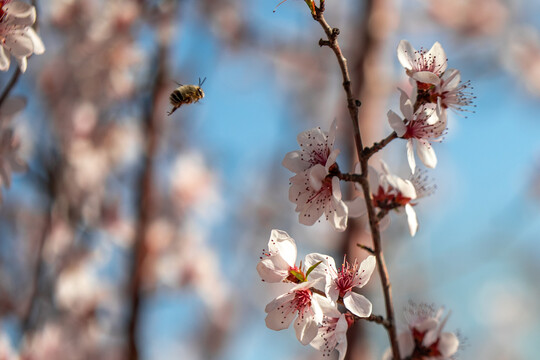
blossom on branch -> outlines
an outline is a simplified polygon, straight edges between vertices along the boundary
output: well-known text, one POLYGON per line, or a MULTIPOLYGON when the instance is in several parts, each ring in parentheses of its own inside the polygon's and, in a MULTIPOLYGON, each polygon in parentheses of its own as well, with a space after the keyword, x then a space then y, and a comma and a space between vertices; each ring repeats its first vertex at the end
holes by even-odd
POLYGON ((27 57, 33 54, 42 54, 45 50, 44 44, 33 28, 31 27, 36 20, 36 12, 35 7, 20 1, 0 0, 0 39, 2 46, 0 46, 0 71, 8 71, 10 64, 10 57, 12 54, 19 64, 20 70, 24 73, 27 67, 27 57))
MULTIPOLYGON (((441 317, 443 312, 443 308, 439 308, 436 312, 432 305, 422 304, 411 304, 405 313, 405 315, 409 328, 398 336, 399 347, 401 356, 414 360, 450 360, 457 351, 459 346, 459 340, 454 333, 442 331, 448 319, 449 313, 441 322, 441 317)), ((383 356, 383 360, 392 360, 392 354, 391 349, 388 349, 383 356)))
POLYGON ((370 301, 362 295, 355 292, 352 290, 361 288, 368 282, 375 268, 376 260, 374 256, 369 256, 359 264, 356 259, 352 265, 345 258, 340 270, 336 267, 334 259, 327 255, 315 253, 306 255, 305 265, 308 267, 320 262, 320 265, 315 268, 311 274, 314 279, 321 278, 325 279, 324 290, 327 296, 331 301, 336 302, 341 299, 346 308, 354 314, 360 317, 367 317, 371 315, 372 305, 370 301))
POLYGON ((289 236, 285 231, 273 229, 268 243, 268 251, 263 250, 263 254, 265 258, 261 257, 261 261, 257 264, 257 270, 263 282, 296 282, 297 279, 293 273, 294 272, 300 272, 299 268, 295 266, 297 254, 297 250, 294 239, 289 236))
POLYGON ((447 60, 445 52, 439 42, 436 42, 428 52, 421 48, 418 52, 407 40, 401 40, 398 46, 397 51, 398 60, 406 70, 407 75, 418 82, 418 89, 425 89, 435 85, 439 85, 441 76, 447 68, 447 60))
POLYGON ((297 205, 295 211, 299 212, 299 220, 302 225, 313 225, 324 214, 335 230, 344 231, 347 225, 348 209, 342 198, 338 177, 332 175, 333 170, 338 170, 336 159, 339 153, 339 149, 333 149, 336 126, 334 121, 329 133, 323 132, 319 127, 300 133, 297 139, 301 149, 287 153, 282 164, 297 175, 290 178, 291 186, 289 190, 289 200, 297 205))
POLYGON ((273 330, 279 331, 288 328, 295 317, 296 319, 294 326, 297 338, 303 345, 307 345, 314 339, 318 332, 319 325, 322 321, 323 314, 319 302, 323 297, 312 292, 310 288, 316 286, 320 279, 317 280, 304 282, 297 285, 285 294, 278 297, 272 301, 266 306, 265 311, 268 314, 265 320, 267 327, 273 330))
MULTIPOLYGON (((385 162, 381 161, 382 172, 378 173, 374 168, 369 167, 368 176, 370 187, 373 191, 371 200, 374 207, 386 212, 393 210, 400 212, 404 209, 407 216, 409 228, 411 236, 415 235, 418 228, 418 223, 416 213, 413 207, 412 201, 418 198, 415 184, 410 180, 403 179, 391 173, 385 162)), ((360 196, 348 203, 350 210, 350 215, 355 217, 364 215, 367 211, 365 200, 360 196)), ((359 163, 356 167, 356 172, 360 172, 359 163)), ((381 221, 389 221, 387 215, 381 221)), ((425 180, 419 176, 418 180, 425 180)), ((419 185, 426 187, 425 183, 419 185)))
POLYGON ((430 142, 440 142, 446 130, 447 120, 446 113, 439 104, 433 109, 429 107, 421 106, 418 110, 414 111, 414 98, 410 99, 404 91, 400 89, 401 93, 400 106, 404 119, 391 110, 387 113, 389 124, 399 137, 407 140, 407 157, 411 171, 414 175, 416 164, 413 147, 416 146, 418 156, 425 166, 431 168, 435 168, 437 163, 437 158, 430 142))
POLYGON ((318 302, 323 312, 323 318, 318 330, 317 336, 311 341, 310 345, 322 352, 323 356, 329 356, 335 348, 339 352, 339 356, 338 360, 343 360, 345 357, 348 343, 346 333, 350 325, 352 325, 354 321, 353 316, 349 313, 342 313, 336 308, 335 303, 331 302, 327 297, 318 302))

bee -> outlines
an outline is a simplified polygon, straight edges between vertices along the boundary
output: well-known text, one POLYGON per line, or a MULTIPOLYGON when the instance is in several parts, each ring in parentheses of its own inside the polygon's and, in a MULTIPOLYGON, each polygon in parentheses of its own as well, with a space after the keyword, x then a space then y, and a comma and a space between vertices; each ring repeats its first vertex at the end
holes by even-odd
POLYGON ((197 102, 205 96, 205 95, 201 87, 205 82, 206 78, 205 77, 202 81, 199 77, 199 85, 187 85, 177 84, 181 85, 171 93, 169 98, 170 102, 173 107, 169 113, 168 111, 168 115, 170 115, 184 104, 189 104, 193 102, 197 102))

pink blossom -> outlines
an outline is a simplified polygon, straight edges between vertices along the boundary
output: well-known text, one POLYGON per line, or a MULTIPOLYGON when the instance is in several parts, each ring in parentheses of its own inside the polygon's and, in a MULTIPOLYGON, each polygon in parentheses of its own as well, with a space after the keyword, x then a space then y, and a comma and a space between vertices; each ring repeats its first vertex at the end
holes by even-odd
POLYGON ((375 268, 376 261, 374 256, 370 256, 359 264, 356 259, 352 265, 345 259, 340 269, 336 268, 335 262, 333 258, 327 255, 314 253, 306 255, 305 265, 308 267, 320 262, 320 265, 315 268, 311 274, 314 279, 321 278, 325 278, 325 293, 331 301, 336 302, 341 298, 346 308, 354 314, 360 317, 367 317, 371 315, 372 305, 370 301, 362 295, 352 291, 361 288, 368 282, 375 268))
POLYGON ((265 320, 267 327, 273 330, 279 331, 288 328, 295 317, 296 319, 294 326, 297 338, 303 345, 307 345, 314 339, 318 332, 318 324, 321 323, 323 314, 319 303, 320 295, 313 294, 310 288, 316 286, 318 280, 313 281, 303 282, 294 287, 287 293, 278 297, 272 301, 266 306, 265 311, 268 314, 265 320))
POLYGON ((290 152, 286 155, 282 163, 287 168, 297 174, 290 178, 291 186, 289 192, 289 200, 297 205, 295 211, 299 212, 299 220, 302 225, 313 225, 323 214, 336 231, 345 231, 347 224, 348 212, 347 205, 343 202, 338 178, 331 175, 332 171, 338 169, 336 159, 339 153, 339 149, 333 149, 334 135, 336 126, 334 122, 329 133, 322 132, 319 128, 308 130, 298 135, 298 140, 301 150, 290 152))
POLYGON ((257 270, 262 280, 266 282, 281 282, 283 281, 296 282, 296 277, 291 272, 291 270, 299 272, 301 271, 295 265, 297 254, 297 250, 294 239, 289 236, 285 231, 273 229, 268 244, 268 250, 263 250, 264 257, 261 257, 261 261, 257 264, 257 270))
POLYGON ((322 352, 324 357, 330 355, 334 349, 338 350, 339 354, 338 360, 343 360, 345 357, 347 349, 347 338, 346 333, 350 323, 351 325, 354 321, 350 313, 343 314, 336 308, 335 303, 331 302, 328 298, 323 298, 318 302, 323 312, 323 318, 318 330, 317 336, 311 341, 310 345, 322 352))
POLYGON ((406 40, 401 40, 398 46, 397 51, 398 60, 406 70, 407 75, 418 82, 418 89, 425 89, 435 85, 439 85, 441 76, 447 68, 447 60, 445 52, 440 43, 436 42, 428 52, 422 49, 418 51, 406 40))
POLYGON ((447 123, 446 113, 439 105, 435 107, 435 110, 421 106, 418 110, 414 111, 414 106, 412 100, 401 89, 401 98, 400 103, 401 111, 404 117, 403 119, 391 110, 387 113, 389 124, 399 137, 407 140, 407 154, 409 165, 413 174, 416 168, 416 162, 414 156, 414 146, 416 146, 417 154, 426 167, 432 168, 436 167, 437 162, 437 158, 430 142, 440 142, 445 132, 447 123))
POLYGON ((10 54, 18 61, 21 72, 25 72, 27 65, 27 57, 33 54, 42 54, 45 50, 44 45, 40 38, 31 26, 33 25, 36 19, 36 11, 34 7, 21 1, 0 0, 0 39, 2 46, 0 46, 0 70, 7 71, 10 65, 10 54))

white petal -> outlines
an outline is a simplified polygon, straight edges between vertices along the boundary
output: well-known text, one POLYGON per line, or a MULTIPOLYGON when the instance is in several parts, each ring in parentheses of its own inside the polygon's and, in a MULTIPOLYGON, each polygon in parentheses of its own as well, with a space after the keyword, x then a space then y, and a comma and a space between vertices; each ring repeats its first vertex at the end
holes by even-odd
POLYGON ((404 68, 410 70, 413 68, 413 64, 415 59, 415 50, 407 40, 401 40, 398 46, 397 51, 397 56, 399 61, 404 68))
POLYGON ((279 296, 266 305, 265 310, 266 313, 269 313, 273 311, 283 305, 293 300, 295 296, 294 292, 289 292, 287 293, 279 296))
POLYGON ((418 223, 416 213, 412 206, 410 204, 406 204, 405 207, 405 211, 407 215, 407 218, 411 236, 415 236, 416 233, 418 228, 418 223))
POLYGON ((22 33, 18 33, 8 36, 4 40, 4 47, 9 50, 14 57, 19 58, 31 55, 33 52, 34 46, 31 38, 22 33))
POLYGON ((33 52, 36 54, 43 54, 45 51, 45 47, 41 39, 34 30, 33 28, 29 27, 26 31, 27 34, 31 40, 33 44, 33 52))
POLYGON ((401 94, 400 95, 400 109, 405 118, 406 119, 410 120, 413 118, 414 112, 414 106, 411 100, 407 94, 402 89, 398 88, 401 94))
POLYGON ((339 311, 337 307, 337 303, 336 303, 332 301, 327 297, 320 296, 316 294, 312 295, 317 298, 317 300, 322 312, 325 316, 330 317, 338 318, 342 315, 340 311, 339 311))
POLYGON ((446 71, 442 77, 442 80, 444 80, 444 90, 454 90, 459 84, 461 80, 461 76, 459 70, 455 69, 448 69, 450 70, 446 71))
POLYGON ((325 282, 322 286, 322 290, 324 291, 327 279, 329 273, 328 268, 329 261, 334 264, 333 258, 327 255, 316 253, 311 253, 305 256, 304 265, 306 269, 308 269, 317 263, 322 262, 318 266, 314 268, 308 277, 313 280, 320 278, 324 278, 325 282))
POLYGON ((27 58, 25 57, 21 57, 23 58, 16 58, 17 61, 19 65, 19 67, 22 73, 24 73, 26 71, 27 67, 27 58))
POLYGON ((317 336, 318 330, 318 326, 316 322, 312 317, 305 313, 302 317, 300 314, 294 324, 294 326, 297 338, 303 345, 307 345, 317 336))
POLYGON ((315 191, 319 191, 322 187, 322 183, 328 173, 323 165, 318 164, 306 171, 308 171, 309 181, 311 186, 315 191))
POLYGON ((300 151, 292 151, 287 153, 282 161, 282 165, 290 171, 295 173, 299 173, 308 169, 311 165, 310 163, 302 160, 300 151))
POLYGON ((339 353, 339 357, 338 360, 343 360, 345 357, 347 349, 347 338, 346 333, 348 329, 348 324, 345 315, 341 315, 336 326, 335 333, 337 344, 335 348, 339 353))
POLYGON ((348 210, 348 216, 351 217, 359 217, 364 215, 368 212, 367 211, 365 200, 363 197, 359 196, 352 200, 346 201, 345 202, 346 206, 347 204, 348 210))
POLYGON ((337 122, 338 121, 334 120, 331 125, 329 131, 329 133, 327 139, 327 143, 329 148, 332 149, 334 145, 336 130, 337 132, 337 122))
POLYGON ((36 11, 34 7, 30 5, 23 2, 18 1, 14 1, 2 7, 4 8, 2 9, 8 13, 8 17, 7 22, 13 25, 20 25, 29 26, 35 23, 36 17, 36 11))
POLYGON ((429 71, 420 71, 412 74, 411 77, 417 81, 428 84, 439 85, 440 83, 440 78, 435 74, 429 71))
POLYGON ((416 190, 413 184, 410 180, 404 180, 400 178, 399 177, 398 189, 402 194, 402 195, 411 199, 416 199, 417 195, 416 190))
POLYGON ((389 110, 387 114, 388 120, 391 127, 396 133, 398 137, 402 137, 406 132, 406 126, 403 121, 396 113, 391 110, 389 110))
POLYGON ((364 286, 369 280, 375 268, 376 264, 376 260, 375 256, 370 255, 365 259, 362 262, 358 271, 358 275, 360 282, 360 284, 356 287, 360 288, 364 286))
POLYGON ((325 167, 326 171, 328 172, 330 167, 334 164, 336 163, 337 156, 339 155, 340 151, 339 149, 333 149, 328 157, 325 167))
POLYGON ((436 70, 440 72, 441 74, 446 70, 447 66, 447 58, 444 50, 439 42, 435 42, 434 44, 428 53, 433 58, 436 65, 436 70))
POLYGON ((279 253, 280 257, 291 267, 295 265, 297 254, 297 248, 294 239, 289 236, 287 232, 277 229, 273 229, 268 243, 268 247, 271 252, 275 253, 279 253))
MULTIPOLYGON (((331 205, 328 209, 326 214, 333 228, 337 231, 343 231, 347 228, 348 216, 348 209, 346 204, 342 200, 337 198, 337 196, 333 195, 331 201, 331 205)), ((338 179, 335 176, 334 179, 338 179)), ((341 198, 341 193, 339 193, 339 194, 341 198)))
POLYGON ((1 45, 0 47, 0 71, 6 71, 8 70, 10 65, 10 61, 9 57, 5 52, 4 48, 1 45))
POLYGON ((281 308, 277 308, 267 313, 268 314, 265 319, 266 326, 270 329, 277 331, 285 329, 289 327, 291 322, 293 321, 296 315, 296 312, 289 308, 284 312, 281 308))
POLYGON ((428 141, 424 139, 417 139, 416 143, 417 147, 417 153, 420 159, 426 167, 435 168, 437 164, 437 160, 436 155, 432 147, 428 141))
POLYGON ((289 266, 280 256, 273 256, 269 258, 263 259, 258 263, 256 268, 259 275, 263 281, 273 283, 282 281, 289 276, 288 270, 289 266))
POLYGON ((367 317, 371 315, 372 311, 372 303, 366 298, 362 295, 350 291, 343 297, 343 302, 346 308, 354 314, 360 317, 367 317))
POLYGON ((452 333, 446 332, 440 335, 439 340, 438 349, 444 357, 449 357, 456 353, 458 349, 459 345, 459 341, 456 335, 452 333))
POLYGON ((413 143, 412 139, 408 139, 406 146, 407 153, 407 157, 408 161, 411 171, 412 174, 414 174, 416 166, 416 164, 414 154, 413 143))

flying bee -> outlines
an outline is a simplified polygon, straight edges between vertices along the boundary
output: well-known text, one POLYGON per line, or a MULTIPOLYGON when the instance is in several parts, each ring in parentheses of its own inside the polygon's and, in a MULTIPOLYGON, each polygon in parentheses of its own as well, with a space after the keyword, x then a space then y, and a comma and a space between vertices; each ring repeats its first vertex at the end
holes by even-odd
POLYGON ((168 115, 170 115, 184 104, 189 104, 193 102, 197 102, 204 97, 204 93, 201 87, 205 83, 206 77, 202 81, 199 77, 199 85, 187 85, 177 84, 181 85, 171 93, 169 98, 170 102, 173 107, 169 113, 168 111, 168 115))

